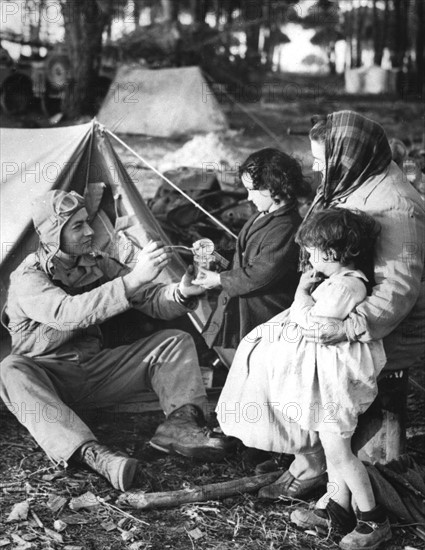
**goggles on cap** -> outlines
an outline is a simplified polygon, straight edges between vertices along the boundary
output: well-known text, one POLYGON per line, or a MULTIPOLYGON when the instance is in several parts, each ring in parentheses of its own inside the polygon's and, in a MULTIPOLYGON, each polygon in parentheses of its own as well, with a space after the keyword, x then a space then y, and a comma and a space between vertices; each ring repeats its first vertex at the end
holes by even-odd
POLYGON ((68 215, 75 211, 79 209, 83 206, 83 198, 79 194, 74 191, 72 191, 62 196, 62 198, 53 205, 54 210, 56 215, 60 216, 64 215, 68 215))

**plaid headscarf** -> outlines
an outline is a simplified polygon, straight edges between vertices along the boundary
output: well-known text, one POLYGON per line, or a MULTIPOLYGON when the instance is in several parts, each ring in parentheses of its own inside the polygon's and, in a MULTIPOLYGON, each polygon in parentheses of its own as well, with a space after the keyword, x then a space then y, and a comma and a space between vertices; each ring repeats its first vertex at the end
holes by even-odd
POLYGON ((326 155, 326 172, 324 180, 318 189, 318 195, 313 210, 328 207, 335 199, 339 199, 349 195, 369 178, 384 171, 392 160, 391 150, 384 130, 381 125, 353 111, 345 110, 332 113, 327 116, 325 149, 326 155))
MULTIPOLYGON (((330 207, 338 199, 348 196, 363 185, 366 180, 375 175, 383 172, 388 166, 392 159, 391 149, 384 130, 381 125, 353 111, 344 110, 328 114, 326 121, 326 134, 325 147, 326 167, 325 176, 317 191, 316 197, 311 207, 304 218, 305 221, 312 213, 330 207)), ((303 272, 309 264, 308 257, 303 249, 301 250, 299 267, 303 272)))

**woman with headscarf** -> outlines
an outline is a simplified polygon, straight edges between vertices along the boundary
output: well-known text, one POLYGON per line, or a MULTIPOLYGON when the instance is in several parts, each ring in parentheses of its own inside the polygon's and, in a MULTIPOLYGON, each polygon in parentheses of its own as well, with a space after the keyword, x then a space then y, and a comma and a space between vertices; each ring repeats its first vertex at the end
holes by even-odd
MULTIPOLYGON (((322 345, 332 345, 345 340, 365 342, 383 338, 387 361, 385 370, 403 369, 412 365, 424 352, 425 300, 424 256, 425 212, 420 196, 404 177, 401 171, 391 159, 391 151, 383 128, 372 120, 352 111, 339 111, 324 117, 315 117, 310 136, 315 169, 322 173, 323 179, 307 218, 318 210, 334 207, 365 211, 382 226, 376 245, 374 263, 374 286, 371 294, 343 321, 330 320, 321 324, 329 329, 303 330, 304 337, 322 345)), ((260 358, 270 356, 270 348, 275 347, 278 354, 282 324, 288 315, 286 311, 247 334, 240 345, 217 407, 218 418, 224 432, 237 437, 250 446, 256 446, 256 440, 262 449, 295 454, 295 459, 288 470, 274 483, 260 490, 259 497, 273 499, 281 496, 301 498, 323 484, 325 468, 324 459, 316 432, 303 430, 294 422, 288 422, 283 412, 273 408, 267 376, 257 376, 258 372, 267 368, 260 358)), ((334 526, 338 521, 327 506, 327 516, 318 520, 312 515, 302 521, 292 518, 300 524, 323 522, 334 526)), ((343 547, 350 550, 362 547, 357 539, 343 547)), ((361 428, 356 436, 362 439, 361 428)), ((370 523, 366 516, 363 521, 370 523)))

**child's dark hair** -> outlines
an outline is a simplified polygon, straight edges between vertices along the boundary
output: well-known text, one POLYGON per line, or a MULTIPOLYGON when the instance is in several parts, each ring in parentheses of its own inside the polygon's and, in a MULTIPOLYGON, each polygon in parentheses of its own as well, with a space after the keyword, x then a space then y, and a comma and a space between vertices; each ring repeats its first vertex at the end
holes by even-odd
POLYGON ((296 236, 296 242, 301 246, 301 264, 303 268, 309 265, 308 256, 304 247, 315 247, 324 252, 328 261, 337 261, 344 265, 354 264, 354 268, 362 270, 369 280, 368 292, 374 284, 374 263, 373 263, 375 243, 380 231, 379 224, 369 215, 360 211, 353 211, 342 208, 331 208, 313 213, 304 220, 299 229, 296 236))
POLYGON ((253 182, 253 189, 268 189, 277 204, 280 200, 290 201, 302 196, 307 196, 311 191, 311 187, 306 181, 303 175, 300 163, 292 157, 274 148, 264 148, 250 155, 239 168, 239 175, 241 176, 245 173, 249 174, 253 182))

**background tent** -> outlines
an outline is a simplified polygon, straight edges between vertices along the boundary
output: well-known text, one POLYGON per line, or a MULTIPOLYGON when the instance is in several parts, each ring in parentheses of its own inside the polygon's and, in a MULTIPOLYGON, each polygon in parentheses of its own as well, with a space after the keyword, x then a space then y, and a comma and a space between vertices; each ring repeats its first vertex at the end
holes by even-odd
MULTIPOLYGON (((165 242, 169 240, 148 208, 111 145, 109 138, 97 122, 83 125, 51 129, 0 129, 2 164, 0 192, 1 216, 1 239, 2 247, 0 261, 1 305, 2 310, 5 303, 10 274, 29 253, 37 248, 38 240, 31 221, 31 204, 33 199, 51 189, 75 190, 86 195, 86 202, 95 232, 97 246, 113 255, 122 261, 131 264, 137 251, 132 243, 136 242, 142 246, 150 239, 160 239, 165 242)), ((173 259, 157 279, 166 282, 180 280, 186 266, 178 255, 173 255, 173 259)), ((192 316, 192 320, 199 325, 199 318, 196 312, 192 316)), ((200 304, 199 313, 205 309, 205 304, 200 304)))
POLYGON ((151 70, 135 65, 122 65, 118 71, 98 115, 99 121, 115 132, 167 137, 200 132, 222 131, 228 128, 226 118, 214 95, 198 67, 188 67, 151 70))

